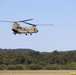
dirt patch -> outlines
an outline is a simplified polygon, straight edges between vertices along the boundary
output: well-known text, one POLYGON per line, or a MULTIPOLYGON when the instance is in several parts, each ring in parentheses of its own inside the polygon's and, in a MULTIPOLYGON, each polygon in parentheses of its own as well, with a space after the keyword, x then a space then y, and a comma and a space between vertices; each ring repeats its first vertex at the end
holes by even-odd
POLYGON ((76 75, 76 70, 26 70, 28 71, 24 70, 23 71, 19 70, 12 70, 14 71, 8 70, 10 71, 0 71, 0 75, 76 75))

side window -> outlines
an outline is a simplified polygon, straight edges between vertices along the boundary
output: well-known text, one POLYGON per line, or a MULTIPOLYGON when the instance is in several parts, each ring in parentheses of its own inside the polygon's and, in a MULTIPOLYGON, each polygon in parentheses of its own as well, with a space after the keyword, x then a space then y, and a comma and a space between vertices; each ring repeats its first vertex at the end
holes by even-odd
POLYGON ((34 30, 35 32, 35 27, 34 30))

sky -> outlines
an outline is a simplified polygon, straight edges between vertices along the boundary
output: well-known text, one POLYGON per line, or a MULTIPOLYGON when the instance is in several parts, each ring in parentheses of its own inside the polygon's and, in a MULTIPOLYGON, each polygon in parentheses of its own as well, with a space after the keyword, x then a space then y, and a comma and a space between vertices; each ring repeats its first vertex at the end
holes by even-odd
MULTIPOLYGON (((40 31, 37 33, 32 34, 32 36, 28 35, 27 36, 24 34, 20 35, 16 34, 18 35, 13 35, 13 33, 11 29, 12 29, 12 23, 6 23, 0 22, 0 48, 6 49, 4 48, 11 49, 15 49, 19 48, 32 49, 37 51, 46 52, 51 52, 55 50, 62 51, 76 50, 76 0, 0 0, 0 20, 7 21, 15 21, 28 19, 33 18, 33 21, 30 21, 30 23, 39 24, 54 24, 54 26, 39 26, 36 28, 40 31)), ((23 23, 19 24, 24 27, 28 26, 29 25, 24 25, 23 23)))

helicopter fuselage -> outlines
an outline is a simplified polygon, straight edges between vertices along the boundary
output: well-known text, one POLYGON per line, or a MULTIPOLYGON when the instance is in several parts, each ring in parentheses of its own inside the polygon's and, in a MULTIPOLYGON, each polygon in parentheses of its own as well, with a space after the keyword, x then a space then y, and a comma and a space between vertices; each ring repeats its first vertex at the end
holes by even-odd
POLYGON ((37 33, 38 31, 36 27, 37 26, 32 25, 31 27, 22 27, 16 22, 14 22, 12 26, 12 30, 15 35, 18 34, 27 34, 25 35, 29 34, 32 35, 33 33, 37 33))

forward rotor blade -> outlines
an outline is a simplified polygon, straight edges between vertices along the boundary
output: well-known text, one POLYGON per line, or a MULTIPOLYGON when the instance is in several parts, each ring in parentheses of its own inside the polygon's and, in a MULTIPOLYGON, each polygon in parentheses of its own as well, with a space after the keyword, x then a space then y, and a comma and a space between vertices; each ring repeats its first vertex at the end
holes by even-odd
POLYGON ((54 26, 54 24, 36 24, 36 26, 54 26))
POLYGON ((33 24, 23 21, 23 23, 30 25, 35 25, 35 26, 37 25, 33 24))
POLYGON ((41 26, 54 26, 54 24, 34 24, 23 21, 23 23, 30 25, 41 26))

